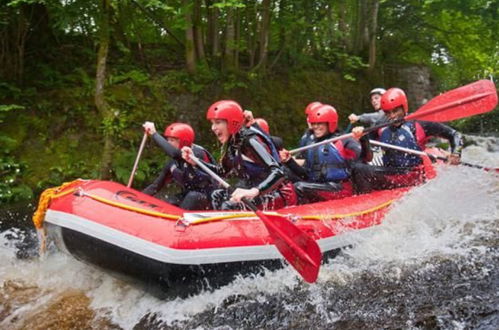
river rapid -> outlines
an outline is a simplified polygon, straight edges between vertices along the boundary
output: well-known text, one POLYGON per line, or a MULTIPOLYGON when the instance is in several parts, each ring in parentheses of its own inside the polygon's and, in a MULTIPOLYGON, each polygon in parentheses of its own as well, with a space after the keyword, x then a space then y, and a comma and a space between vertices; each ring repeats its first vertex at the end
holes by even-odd
MULTIPOLYGON (((290 267, 235 280, 230 284, 215 290, 202 292, 191 297, 160 300, 132 285, 58 251, 53 251, 40 260, 37 256, 37 239, 31 223, 32 208, 0 210, 0 329, 246 329, 263 328, 276 329, 299 328, 358 329, 373 328, 434 329, 499 329, 499 175, 465 166, 442 166, 436 179, 414 189, 394 205, 374 237, 357 243, 322 266, 317 284, 303 283, 290 267)), ((499 167, 499 138, 475 138, 476 144, 465 148, 462 160, 490 167, 499 167)))

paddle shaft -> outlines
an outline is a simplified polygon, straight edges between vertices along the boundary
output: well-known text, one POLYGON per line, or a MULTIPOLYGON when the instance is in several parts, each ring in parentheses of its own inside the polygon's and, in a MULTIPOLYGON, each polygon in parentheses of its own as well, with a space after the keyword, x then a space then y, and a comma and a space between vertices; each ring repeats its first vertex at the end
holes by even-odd
MULTIPOLYGON (((262 221, 266 227, 270 235, 273 237, 275 245, 284 258, 298 271, 307 282, 315 282, 322 258, 317 242, 303 232, 290 221, 283 218, 279 219, 281 225, 276 225, 273 220, 257 208, 251 201, 246 198, 242 198, 242 200, 248 208, 252 210, 262 221), (314 270, 306 270, 307 266, 314 270), (291 255, 289 251, 292 251, 291 255)), ((193 155, 189 156, 200 168, 211 176, 225 188, 229 188, 230 185, 193 155)))
MULTIPOLYGON (((423 156, 427 156, 432 159, 435 160, 442 160, 446 162, 448 161, 448 157, 438 156, 432 154, 417 150, 415 150, 389 144, 374 140, 370 140, 371 144, 385 148, 389 148, 400 151, 412 154, 423 156)), ((460 162, 460 164, 466 166, 481 169, 488 171, 490 170, 494 171, 498 171, 499 169, 494 169, 488 168, 478 165, 465 162, 460 162)))
POLYGON ((204 171, 208 174, 218 182, 226 189, 230 187, 230 185, 217 174, 214 172, 204 164, 195 156, 192 154, 190 157, 196 164, 198 166, 204 171))
POLYGON ((138 152, 129 180, 127 186, 129 188, 131 187, 138 165, 140 158, 146 142, 148 136, 147 133, 144 133, 138 152))
MULTIPOLYGON (((347 133, 349 134, 344 134, 336 137, 324 140, 319 142, 294 149, 289 151, 290 154, 294 154, 313 148, 326 144, 335 142, 339 140, 345 139, 349 137, 353 137, 353 133, 347 133)), ((381 128, 391 125, 403 122, 404 120, 405 119, 402 119, 398 120, 392 121, 377 125, 368 129, 364 130, 363 135, 368 134, 381 128)))

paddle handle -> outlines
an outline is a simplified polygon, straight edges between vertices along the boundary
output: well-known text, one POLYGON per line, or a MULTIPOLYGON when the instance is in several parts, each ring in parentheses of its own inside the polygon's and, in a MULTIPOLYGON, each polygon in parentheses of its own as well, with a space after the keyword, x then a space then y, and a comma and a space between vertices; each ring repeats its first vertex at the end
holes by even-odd
POLYGON ((446 161, 448 160, 447 157, 438 156, 427 153, 422 151, 411 149, 406 148, 390 144, 389 144, 374 140, 370 140, 371 144, 385 148, 388 148, 408 153, 423 156, 428 156, 433 159, 438 159, 446 161))
POLYGON ((214 179, 222 185, 226 189, 230 187, 230 185, 217 174, 214 172, 208 167, 200 161, 197 157, 192 154, 190 157, 196 164, 198 166, 204 171, 208 174, 214 179))
POLYGON ((140 145, 136 159, 128 182, 127 187, 130 188, 132 184, 138 165, 140 158, 146 142, 148 136, 146 132, 145 132, 140 145))

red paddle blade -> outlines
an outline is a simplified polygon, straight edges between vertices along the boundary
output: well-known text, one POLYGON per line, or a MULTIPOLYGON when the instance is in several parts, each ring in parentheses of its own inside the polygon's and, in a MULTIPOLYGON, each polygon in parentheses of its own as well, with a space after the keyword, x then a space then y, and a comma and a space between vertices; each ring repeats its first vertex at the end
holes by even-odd
POLYGON ((484 113, 490 111, 495 108, 498 102, 498 98, 496 88, 493 82, 488 80, 481 80, 449 91, 437 96, 421 107, 415 112, 405 117, 406 120, 414 119, 441 122, 449 121, 484 113))
POLYGON ((322 254, 317 242, 284 217, 277 215, 267 215, 260 211, 255 212, 264 223, 269 233, 273 239, 276 247, 284 257, 298 272, 306 282, 314 283, 317 279, 322 259, 322 254))

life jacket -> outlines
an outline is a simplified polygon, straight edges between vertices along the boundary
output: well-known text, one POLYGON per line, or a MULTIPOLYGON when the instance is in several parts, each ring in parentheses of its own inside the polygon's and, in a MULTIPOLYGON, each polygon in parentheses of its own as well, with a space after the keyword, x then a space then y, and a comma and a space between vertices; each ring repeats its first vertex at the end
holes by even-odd
POLYGON ((311 129, 307 129, 304 133, 300 139, 299 143, 299 147, 303 147, 313 143, 314 141, 314 137, 313 132, 311 129))
MULTIPOLYGON (((233 160, 238 176, 252 182, 259 182, 268 176, 269 173, 266 164, 261 164, 258 160, 250 158, 249 156, 242 154, 241 149, 235 151, 233 158, 233 160)), ((249 139, 255 137, 262 143, 277 164, 279 164, 279 154, 274 144, 268 135, 253 127, 243 129, 240 133, 240 138, 243 140, 249 139)))
MULTIPOLYGON (((424 131, 420 125, 413 121, 403 123, 400 127, 389 126, 381 129, 379 135, 379 139, 381 142, 414 150, 423 150, 425 141, 424 131)), ((407 153, 391 149, 386 149, 383 158, 383 165, 391 167, 412 167, 420 165, 422 161, 420 156, 407 153)))
POLYGON ((325 182, 343 180, 349 177, 348 165, 345 159, 345 150, 341 141, 334 144, 328 143, 315 148, 308 149, 306 152, 306 164, 310 181, 315 182, 325 182))
MULTIPOLYGON (((195 167, 184 161, 175 161, 171 169, 172 179, 185 190, 192 191, 210 191, 214 186, 211 176, 197 167, 195 167)), ((194 144, 192 146, 193 153, 199 158, 206 162, 214 164, 216 162, 213 156, 204 148, 198 145, 194 144)))

